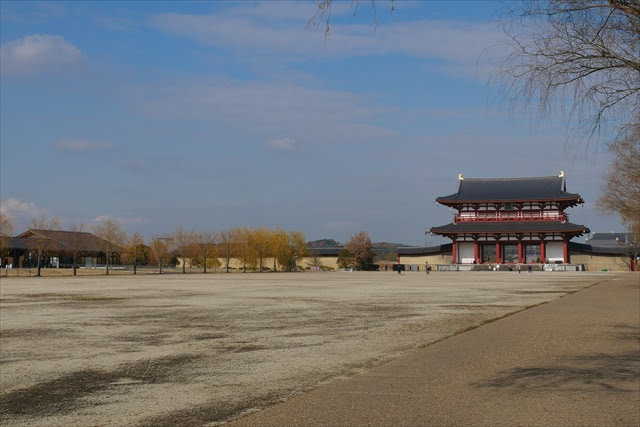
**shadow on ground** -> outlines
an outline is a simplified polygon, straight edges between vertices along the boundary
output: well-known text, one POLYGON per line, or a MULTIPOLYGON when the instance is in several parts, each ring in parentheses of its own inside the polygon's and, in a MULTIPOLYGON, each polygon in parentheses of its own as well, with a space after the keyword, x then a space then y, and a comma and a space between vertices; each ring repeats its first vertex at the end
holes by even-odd
POLYGON ((0 395, 0 422, 16 416, 45 416, 68 413, 76 409, 92 404, 86 397, 112 388, 116 388, 124 384, 156 384, 181 380, 180 372, 183 366, 192 363, 197 357, 190 355, 181 355, 177 356, 144 360, 123 366, 113 371, 108 371, 88 369, 78 371, 35 385, 0 395))
POLYGON ((472 384, 477 387, 500 388, 533 391, 543 391, 566 390, 588 392, 602 391, 623 392, 638 392, 638 386, 640 382, 640 328, 636 326, 619 324, 611 326, 610 336, 615 341, 623 341, 623 347, 628 348, 623 351, 580 355, 558 359, 557 363, 549 365, 520 367, 504 371, 487 381, 472 384))

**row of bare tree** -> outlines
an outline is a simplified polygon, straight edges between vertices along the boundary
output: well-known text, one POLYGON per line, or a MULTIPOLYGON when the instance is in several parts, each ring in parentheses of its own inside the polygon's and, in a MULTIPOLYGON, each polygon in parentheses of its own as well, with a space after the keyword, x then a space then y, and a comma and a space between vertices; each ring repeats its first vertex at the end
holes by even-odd
MULTIPOLYGON (((108 274, 115 254, 119 254, 121 262, 134 266, 134 275, 140 265, 157 265, 160 274, 172 257, 180 262, 184 274, 188 263, 190 267, 199 267, 206 273, 208 268, 217 268, 223 265, 226 272, 230 272, 232 259, 240 260, 243 270, 252 269, 263 271, 267 268, 277 271, 294 271, 299 269, 298 261, 308 254, 305 237, 302 232, 288 232, 281 228, 276 229, 239 227, 219 232, 199 232, 180 226, 172 233, 154 236, 147 244, 140 233, 127 234, 122 228, 119 222, 111 218, 104 218, 90 230, 102 239, 100 247, 95 249, 105 254, 106 260, 106 274, 108 274), (265 265, 267 258, 274 264, 270 268, 265 265)), ((42 261, 47 254, 61 249, 72 258, 75 276, 78 258, 87 251, 82 243, 88 228, 84 225, 73 226, 70 233, 65 233, 54 243, 46 232, 61 230, 61 221, 57 218, 50 219, 45 216, 32 219, 29 225, 32 232, 27 239, 30 251, 35 255, 39 276, 42 261)), ((8 254, 9 243, 13 230, 12 219, 3 213, 0 219, 0 256, 8 254)))
POLYGON ((308 254, 305 237, 302 232, 288 232, 283 229, 237 227, 219 232, 199 232, 179 226, 172 234, 153 237, 147 247, 139 233, 133 234, 125 246, 125 261, 134 265, 149 261, 156 264, 160 271, 170 255, 177 257, 185 274, 188 263, 190 267, 201 267, 206 274, 208 268, 217 268, 223 266, 226 272, 230 272, 232 258, 241 261, 243 271, 250 269, 265 270, 267 258, 273 262, 271 269, 275 271, 294 271, 299 269, 298 261, 308 254), (150 253, 144 253, 148 246, 150 253))

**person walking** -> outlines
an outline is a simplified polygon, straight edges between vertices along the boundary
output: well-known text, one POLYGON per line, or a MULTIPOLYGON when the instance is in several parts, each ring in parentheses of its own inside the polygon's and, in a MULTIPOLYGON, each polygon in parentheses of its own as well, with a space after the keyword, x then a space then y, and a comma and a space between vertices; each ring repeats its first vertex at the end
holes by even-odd
POLYGON ((428 263, 429 262, 425 262, 425 269, 427 276, 430 272, 430 268, 431 269, 428 263))

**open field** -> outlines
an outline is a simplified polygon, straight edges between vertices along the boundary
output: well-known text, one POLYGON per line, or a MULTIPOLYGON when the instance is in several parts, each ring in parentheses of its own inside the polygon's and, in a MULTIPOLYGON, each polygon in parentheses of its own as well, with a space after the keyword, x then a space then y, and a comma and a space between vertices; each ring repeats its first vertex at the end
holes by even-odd
POLYGON ((88 277, 66 278, 1 278, 0 295, 0 421, 1 425, 214 425, 260 409, 337 378, 348 376, 392 359, 404 353, 526 307, 546 302, 614 276, 610 273, 431 273, 337 273, 295 273, 88 277))

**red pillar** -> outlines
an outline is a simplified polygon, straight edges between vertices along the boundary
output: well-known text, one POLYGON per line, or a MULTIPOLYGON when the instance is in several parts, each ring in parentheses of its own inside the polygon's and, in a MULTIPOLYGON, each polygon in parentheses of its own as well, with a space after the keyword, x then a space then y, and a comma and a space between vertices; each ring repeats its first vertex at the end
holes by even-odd
POLYGON ((456 264, 457 262, 457 247, 456 242, 457 241, 453 240, 452 245, 452 264, 456 264))
POLYGON ((500 243, 497 239, 496 242, 496 263, 502 263, 502 260, 500 247, 500 243))
POLYGON ((524 263, 523 243, 522 241, 523 240, 518 240, 518 263, 522 264, 523 263, 524 263))
POLYGON ((566 239, 564 240, 563 241, 563 253, 564 263, 568 263, 567 264, 570 262, 570 258, 568 248, 568 240, 566 239))
POLYGON ((479 264, 480 263, 479 250, 479 244, 477 240, 474 240, 474 258, 475 264, 479 264))
POLYGON ((542 263, 546 263, 546 244, 543 239, 542 241, 541 239, 540 246, 540 259, 542 263))

